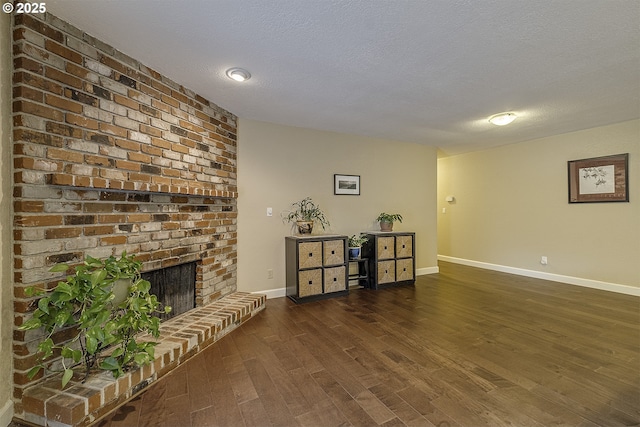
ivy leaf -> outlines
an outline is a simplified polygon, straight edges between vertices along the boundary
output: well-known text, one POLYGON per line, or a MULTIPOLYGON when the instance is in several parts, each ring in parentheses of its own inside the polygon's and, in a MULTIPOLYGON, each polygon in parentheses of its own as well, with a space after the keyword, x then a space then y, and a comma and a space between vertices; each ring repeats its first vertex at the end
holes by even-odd
POLYGON ((52 339, 51 338, 47 338, 38 345, 38 350, 44 354, 43 358, 45 358, 51 355, 52 353, 52 348, 54 344, 52 339))
POLYGON ((49 314, 49 305, 50 299, 47 297, 43 298, 41 298, 38 302, 38 308, 43 312, 46 314, 49 314))
POLYGON ((71 369, 65 369, 62 379, 62 387, 64 388, 68 382, 69 382, 73 375, 73 370, 71 369))
POLYGON ((156 343, 147 343, 150 344, 146 346, 144 350, 149 356, 152 360, 154 359, 155 349, 155 347, 156 343))
POLYGON ((117 329, 117 325, 115 321, 111 320, 105 322, 103 326, 104 333, 106 334, 110 334, 117 329))
POLYGON ((145 280, 140 280, 137 285, 140 292, 145 293, 149 292, 151 288, 151 285, 149 281, 145 280))
POLYGON ((96 351, 98 346, 98 342, 96 338, 94 337, 88 336, 86 339, 86 349, 89 354, 94 354, 96 351))
POLYGON ((149 355, 146 353, 137 353, 134 357, 135 364, 142 365, 149 363, 149 355))
POLYGON ((110 357, 105 358, 102 362, 101 361, 100 368, 105 370, 116 371, 120 370, 120 366, 115 358, 110 356, 110 357))
POLYGON ((70 295, 72 295, 72 289, 70 285, 68 283, 64 282, 58 282, 58 284, 55 289, 55 292, 70 295))
POLYGON ((62 263, 61 263, 53 266, 49 271, 52 272, 64 272, 68 270, 69 269, 69 265, 62 263))
POLYGON ((105 341, 105 336, 106 338, 105 332, 101 327, 97 327, 95 336, 98 341, 105 341))
POLYGON ((127 345, 127 351, 132 352, 134 352, 137 348, 138 346, 135 340, 135 339, 132 338, 130 342, 127 345))
POLYGON ((30 286, 25 289, 25 294, 27 297, 31 297, 38 294, 40 292, 34 286, 30 286))
POLYGON ((71 316, 69 315, 71 314, 65 311, 61 311, 56 314, 55 319, 55 324, 60 327, 64 326, 67 322, 71 316))
POLYGON ((37 365, 29 370, 27 374, 27 376, 29 379, 33 379, 37 373, 41 370, 42 366, 41 365, 37 365))
POLYGON ((107 271, 105 270, 100 269, 95 271, 91 274, 91 278, 90 280, 92 287, 95 287, 105 279, 107 275, 107 271))
POLYGON ((65 345, 62 349, 61 353, 62 357, 67 358, 73 358, 73 350, 70 348, 66 346, 65 345))
POLYGON ((102 310, 97 314, 96 319, 96 324, 100 324, 101 325, 105 323, 108 319, 111 313, 108 312, 104 310, 102 310))
POLYGON ((103 335, 103 339, 102 340, 106 346, 110 345, 119 341, 119 338, 113 334, 107 333, 103 335))
POLYGON ((124 350, 120 347, 119 347, 115 349, 111 355, 111 357, 115 359, 116 358, 122 355, 124 350))
POLYGON ((33 317, 25 322, 24 324, 19 327, 19 329, 24 330, 29 330, 36 329, 42 326, 42 322, 39 318, 33 317))
POLYGON ((55 296, 55 302, 57 303, 58 307, 60 303, 70 301, 74 298, 73 291, 74 291, 71 287, 70 289, 69 287, 68 292, 57 292, 52 295, 52 300, 53 300, 55 296))
POLYGON ((93 268, 98 268, 102 267, 103 264, 102 263, 100 260, 95 258, 88 255, 85 258, 85 265, 86 265, 93 268))

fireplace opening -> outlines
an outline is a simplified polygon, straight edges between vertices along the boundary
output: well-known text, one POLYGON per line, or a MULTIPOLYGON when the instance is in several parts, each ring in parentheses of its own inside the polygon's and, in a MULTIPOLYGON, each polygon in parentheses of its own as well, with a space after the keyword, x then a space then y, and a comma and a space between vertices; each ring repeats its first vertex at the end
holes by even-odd
POLYGON ((150 293, 156 295, 159 301, 164 305, 168 305, 172 307, 172 311, 168 314, 162 313, 156 314, 162 321, 166 320, 193 309, 196 307, 195 293, 196 271, 197 262, 190 262, 147 272, 141 274, 142 278, 149 281, 151 285, 150 293))

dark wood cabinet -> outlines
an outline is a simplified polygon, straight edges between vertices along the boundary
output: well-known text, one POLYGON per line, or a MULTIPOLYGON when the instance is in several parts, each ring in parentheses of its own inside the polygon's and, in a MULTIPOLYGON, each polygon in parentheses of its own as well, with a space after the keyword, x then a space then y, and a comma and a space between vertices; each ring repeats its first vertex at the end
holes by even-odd
POLYGON ((373 289, 378 289, 389 286, 415 283, 415 233, 411 232, 367 232, 368 241, 362 246, 362 256, 369 259, 369 287, 373 289))
POLYGON ((341 235, 312 235, 308 236, 286 236, 285 241, 286 263, 286 296, 297 303, 322 299, 348 294, 348 265, 347 236, 341 235))

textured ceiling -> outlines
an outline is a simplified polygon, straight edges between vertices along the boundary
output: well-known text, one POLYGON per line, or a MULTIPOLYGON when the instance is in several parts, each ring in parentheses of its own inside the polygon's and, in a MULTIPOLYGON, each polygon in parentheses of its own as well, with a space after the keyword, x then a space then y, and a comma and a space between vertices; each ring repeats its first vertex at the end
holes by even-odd
POLYGON ((640 0, 269 0, 47 0, 47 10, 245 119, 439 146, 442 155, 456 154, 629 120, 640 117, 640 0), (487 123, 487 116, 504 111, 515 111, 519 117, 511 126, 497 127, 487 123), (225 69, 236 66, 248 69, 253 77, 242 85, 225 78, 225 69))

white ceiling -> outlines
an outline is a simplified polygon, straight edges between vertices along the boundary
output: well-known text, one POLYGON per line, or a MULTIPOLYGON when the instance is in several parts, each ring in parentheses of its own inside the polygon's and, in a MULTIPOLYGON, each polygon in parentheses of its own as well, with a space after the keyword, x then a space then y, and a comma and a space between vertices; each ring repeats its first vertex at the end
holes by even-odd
POLYGON ((438 146, 445 156, 640 118, 640 0, 170 0, 46 0, 48 11, 218 104, 240 117, 294 126, 438 146), (520 116, 511 126, 497 127, 487 123, 488 115, 511 110, 520 116), (238 66, 249 70, 253 77, 242 85, 225 78, 225 69, 238 66))

